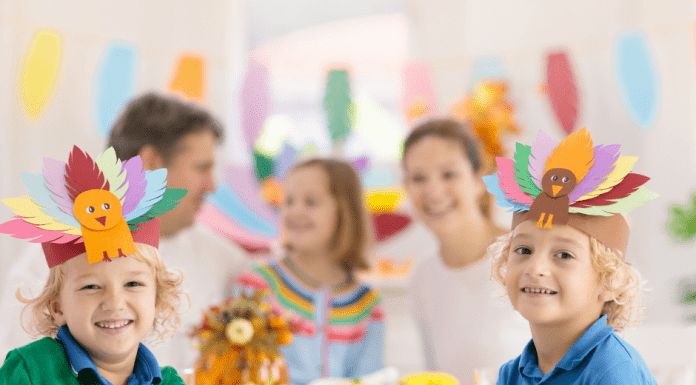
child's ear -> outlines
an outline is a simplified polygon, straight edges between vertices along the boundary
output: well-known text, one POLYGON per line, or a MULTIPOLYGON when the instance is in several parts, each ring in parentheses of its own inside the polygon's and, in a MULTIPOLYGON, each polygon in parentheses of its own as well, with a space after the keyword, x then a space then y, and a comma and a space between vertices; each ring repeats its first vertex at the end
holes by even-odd
POLYGON ((59 300, 57 299, 49 300, 48 305, 49 311, 51 315, 55 320, 58 325, 62 325, 66 324, 65 317, 60 304, 59 300))
POLYGON ((614 300, 613 293, 609 290, 605 288, 602 288, 600 294, 599 293, 599 298, 602 303, 605 303, 614 300))

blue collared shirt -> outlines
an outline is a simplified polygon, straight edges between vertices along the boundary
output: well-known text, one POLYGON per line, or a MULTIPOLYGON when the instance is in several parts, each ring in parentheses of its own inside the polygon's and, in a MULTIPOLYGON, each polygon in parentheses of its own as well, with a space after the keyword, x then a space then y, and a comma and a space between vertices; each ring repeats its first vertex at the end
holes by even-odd
MULTIPOLYGON (((68 361, 80 379, 88 377, 100 385, 112 385, 109 381, 103 378, 100 374, 95 363, 84 349, 72 336, 68 328, 64 325, 58 331, 57 338, 64 346, 68 361)), ((127 380, 127 385, 144 385, 159 384, 162 380, 162 374, 158 362, 152 353, 141 343, 138 348, 133 373, 127 380)))
POLYGON ((520 356, 508 362, 500 368, 497 384, 509 385, 546 384, 605 384, 658 385, 640 354, 630 345, 614 333, 614 328, 606 325, 606 315, 602 315, 572 346, 555 366, 553 370, 544 375, 538 367, 538 358, 534 343, 530 341, 520 356))

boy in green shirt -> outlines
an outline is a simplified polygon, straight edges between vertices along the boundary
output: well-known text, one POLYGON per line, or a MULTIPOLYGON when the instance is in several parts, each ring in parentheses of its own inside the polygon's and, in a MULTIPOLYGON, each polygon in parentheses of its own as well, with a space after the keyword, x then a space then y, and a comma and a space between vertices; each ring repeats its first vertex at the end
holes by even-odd
POLYGON ((160 368, 154 356, 141 342, 152 330, 160 337, 173 335, 180 323, 177 309, 183 294, 178 288, 183 278, 167 270, 157 250, 159 242, 159 221, 156 217, 175 207, 187 191, 166 188, 166 169, 144 172, 139 156, 122 163, 111 148, 94 160, 75 146, 67 164, 44 157, 43 175, 23 174, 29 196, 3 200, 17 214, 13 220, 0 224, 0 232, 35 242, 41 242, 50 271, 44 290, 34 299, 17 298, 26 303, 31 315, 30 333, 47 337, 10 352, 0 370, 0 385, 42 384, 121 385, 185 384, 172 367, 160 368))

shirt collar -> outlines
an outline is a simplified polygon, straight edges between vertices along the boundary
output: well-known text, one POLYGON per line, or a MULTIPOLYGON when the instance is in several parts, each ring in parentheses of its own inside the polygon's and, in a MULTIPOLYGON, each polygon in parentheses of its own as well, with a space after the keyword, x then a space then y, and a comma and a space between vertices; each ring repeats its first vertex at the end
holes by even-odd
MULTIPOLYGON (((574 368, 602 341, 614 331, 614 328, 606 324, 607 315, 602 315, 598 320, 593 323, 571 347, 557 364, 554 369, 558 368, 568 371, 574 368)), ((519 367, 520 373, 527 377, 540 379, 544 377, 541 371, 538 367, 538 358, 535 346, 532 339, 527 345, 523 351, 519 363, 519 367)))
MULTIPOLYGON (((83 347, 74 339, 66 325, 62 325, 58 331, 57 338, 64 346, 68 361, 75 372, 79 375, 82 370, 91 370, 98 380, 101 385, 111 385, 111 383, 100 375, 96 365, 83 347)), ((136 357, 133 374, 128 378, 127 385, 154 384, 159 384, 162 379, 161 370, 156 359, 149 349, 140 342, 136 357)))

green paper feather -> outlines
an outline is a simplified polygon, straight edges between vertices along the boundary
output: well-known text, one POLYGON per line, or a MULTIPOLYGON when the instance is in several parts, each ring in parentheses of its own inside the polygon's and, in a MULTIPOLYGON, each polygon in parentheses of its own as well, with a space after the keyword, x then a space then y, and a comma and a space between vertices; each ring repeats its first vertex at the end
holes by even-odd
POLYGON ((531 155, 531 146, 527 146, 517 142, 514 158, 515 179, 522 191, 528 194, 533 198, 536 198, 541 191, 533 181, 530 173, 528 169, 529 163, 529 158, 531 155))
POLYGON ((595 206, 584 208, 569 207, 569 213, 579 213, 588 215, 609 216, 618 213, 627 213, 644 204, 648 201, 657 198, 659 195, 647 189, 645 186, 640 186, 635 192, 624 198, 617 201, 611 205, 601 206, 595 206))
POLYGON ((167 188, 164 193, 160 201, 156 203, 143 215, 128 222, 129 225, 135 225, 144 223, 157 216, 159 216, 174 208, 179 204, 181 199, 186 195, 187 191, 186 189, 167 188))
POLYGON ((694 193, 691 198, 691 202, 685 205, 673 205, 670 209, 670 217, 667 226, 668 231, 674 240, 678 242, 687 242, 693 240, 696 236, 696 193, 694 193))

